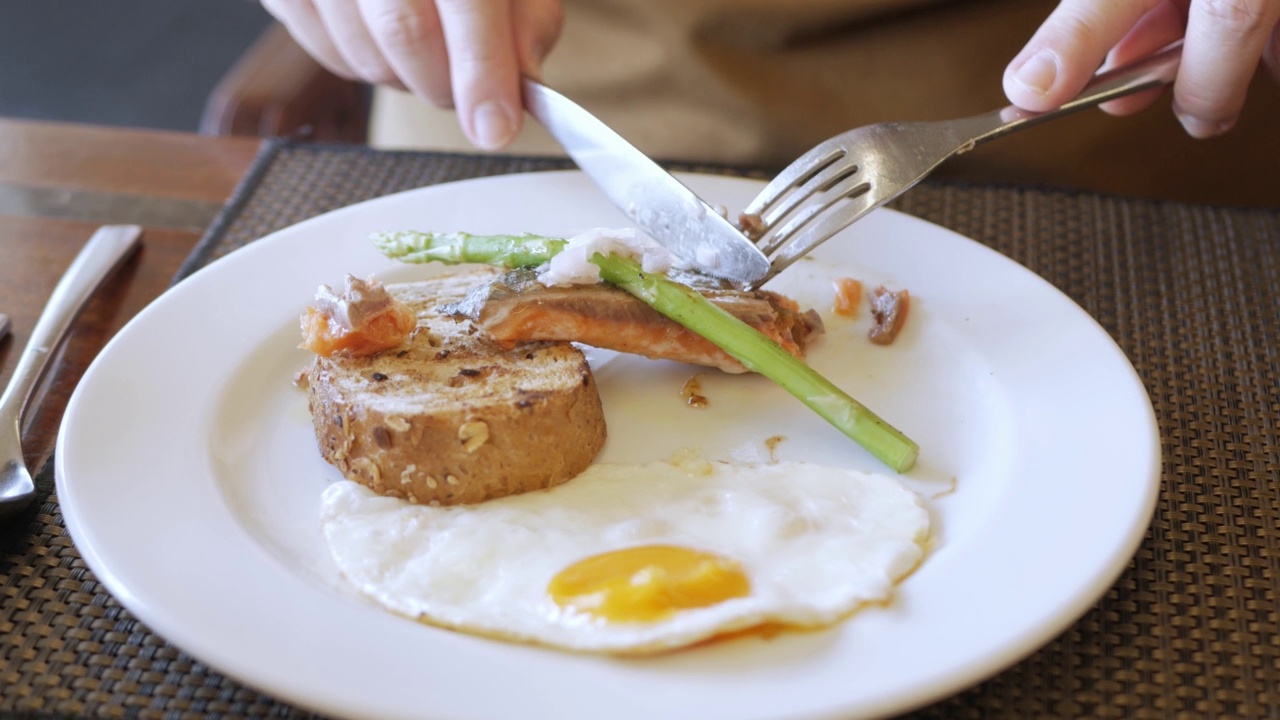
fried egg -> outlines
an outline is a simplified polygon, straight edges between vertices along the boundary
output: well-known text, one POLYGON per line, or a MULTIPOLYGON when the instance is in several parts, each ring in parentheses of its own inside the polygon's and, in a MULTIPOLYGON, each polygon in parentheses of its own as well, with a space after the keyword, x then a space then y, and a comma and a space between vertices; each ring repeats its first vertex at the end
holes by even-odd
POLYGON ((837 622, 863 604, 889 599, 896 582, 912 571, 923 558, 930 518, 919 497, 892 477, 798 462, 752 465, 703 462, 595 465, 565 485, 468 506, 429 507, 377 495, 353 481, 337 481, 323 493, 321 526, 338 569, 362 593, 393 612, 429 623, 481 635, 589 652, 640 654, 684 646, 722 634, 762 625, 812 628, 837 622))

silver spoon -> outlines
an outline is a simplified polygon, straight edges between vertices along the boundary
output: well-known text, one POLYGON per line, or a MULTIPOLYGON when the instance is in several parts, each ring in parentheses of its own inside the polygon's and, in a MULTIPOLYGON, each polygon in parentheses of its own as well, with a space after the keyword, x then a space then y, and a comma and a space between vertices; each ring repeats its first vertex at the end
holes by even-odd
POLYGON ((24 410, 46 370, 48 362, 65 338, 73 322, 97 288, 137 247, 142 228, 130 225, 103 226, 92 236, 61 278, 36 324, 29 341, 18 360, 11 380, 0 399, 0 519, 21 510, 35 494, 34 482, 26 466, 21 445, 24 410))

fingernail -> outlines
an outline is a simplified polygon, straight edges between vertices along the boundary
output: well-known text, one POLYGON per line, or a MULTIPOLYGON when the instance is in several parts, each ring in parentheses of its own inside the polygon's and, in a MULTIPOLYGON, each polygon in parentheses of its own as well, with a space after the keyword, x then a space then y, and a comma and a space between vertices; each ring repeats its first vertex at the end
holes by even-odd
POLYGON ((1223 121, 1214 121, 1206 120, 1188 114, 1178 113, 1177 117, 1187 133, 1194 138, 1205 139, 1220 135, 1230 130, 1235 125, 1235 120, 1223 121))
POLYGON ((1040 95, 1046 95, 1055 81, 1058 69, 1056 58, 1052 53, 1046 50, 1041 50, 1024 63, 1014 74, 1015 80, 1030 90, 1040 95))
POLYGON ((484 149, 497 149, 502 147, 511 140, 514 130, 514 125, 510 116, 499 103, 492 101, 485 101, 476 108, 472 117, 472 124, 477 143, 484 149))

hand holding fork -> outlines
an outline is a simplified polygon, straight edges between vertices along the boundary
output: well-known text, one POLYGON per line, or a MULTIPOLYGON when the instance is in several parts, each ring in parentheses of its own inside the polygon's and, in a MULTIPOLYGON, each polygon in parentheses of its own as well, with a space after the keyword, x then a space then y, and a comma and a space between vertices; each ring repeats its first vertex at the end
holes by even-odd
POLYGON ((948 159, 998 137, 1114 99, 1173 82, 1181 59, 1181 43, 1176 43, 1153 55, 1127 66, 1100 73, 1075 98, 1053 111, 1034 113, 1012 106, 972 117, 936 122, 885 122, 853 129, 820 143, 782 170, 746 208, 740 224, 743 230, 771 260, 768 274, 751 285, 759 286, 842 229, 911 188, 948 159))

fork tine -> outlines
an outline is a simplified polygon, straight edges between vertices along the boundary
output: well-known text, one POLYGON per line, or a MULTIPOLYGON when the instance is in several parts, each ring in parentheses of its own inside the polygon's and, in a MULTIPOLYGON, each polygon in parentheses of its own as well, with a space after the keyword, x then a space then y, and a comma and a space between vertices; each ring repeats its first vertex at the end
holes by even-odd
POLYGON ((763 216, 783 197, 809 180, 815 175, 840 160, 847 154, 847 150, 830 141, 826 141, 807 152, 778 173, 754 199, 745 208, 744 213, 763 216))
MULTIPOLYGON (((758 244, 766 255, 771 255, 816 219, 834 208, 843 201, 856 198, 868 192, 872 186, 861 174, 855 172, 837 180, 819 193, 812 194, 797 214, 786 221, 785 225, 762 237, 758 244)), ((766 222, 766 227, 773 229, 773 225, 766 222)))
POLYGON ((781 228, 771 234, 764 235, 757 243, 765 255, 770 256, 792 236, 817 215, 823 212, 826 208, 822 203, 816 202, 804 207, 796 216, 792 218, 781 228))
POLYGON ((815 203, 821 205, 828 203, 827 197, 832 194, 843 195, 851 182, 859 182, 853 179, 860 171, 859 165, 851 161, 846 152, 843 157, 813 172, 794 187, 792 192, 778 199, 761 217, 762 236, 783 223, 798 208, 806 208, 815 203))
POLYGON ((779 233, 788 232, 789 241, 775 244, 775 250, 780 250, 772 257, 769 275, 765 279, 773 277, 826 240, 883 204, 886 200, 869 191, 871 186, 863 184, 856 195, 845 195, 834 198, 822 209, 806 214, 806 223, 791 223, 779 233))

